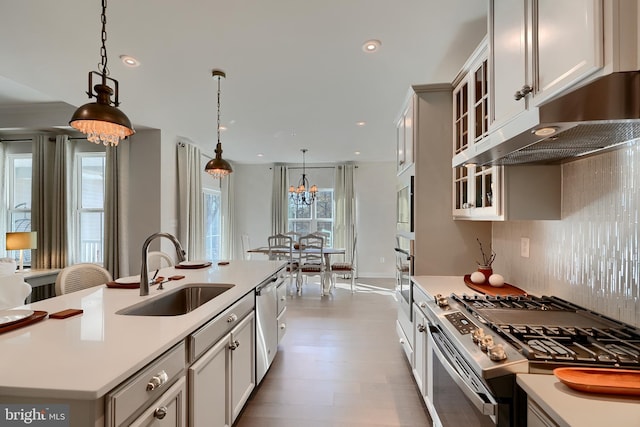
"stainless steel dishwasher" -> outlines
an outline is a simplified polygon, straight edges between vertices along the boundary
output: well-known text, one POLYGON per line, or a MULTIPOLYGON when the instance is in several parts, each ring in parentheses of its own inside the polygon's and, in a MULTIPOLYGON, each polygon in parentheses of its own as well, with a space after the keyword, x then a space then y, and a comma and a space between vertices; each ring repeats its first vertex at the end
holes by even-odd
POLYGON ((279 274, 265 281, 256 287, 256 380, 259 385, 270 366, 277 352, 278 338, 278 327, 277 318, 278 314, 277 305, 277 287, 285 279, 279 274))

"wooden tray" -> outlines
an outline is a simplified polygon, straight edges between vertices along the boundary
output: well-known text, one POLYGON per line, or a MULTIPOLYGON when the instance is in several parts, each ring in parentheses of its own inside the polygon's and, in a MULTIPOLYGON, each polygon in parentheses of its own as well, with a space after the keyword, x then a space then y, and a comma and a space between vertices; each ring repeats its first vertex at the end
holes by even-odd
POLYGON ((35 323, 47 317, 48 312, 44 311, 36 311, 30 316, 25 318, 18 322, 12 323, 5 326, 0 327, 0 334, 6 332, 19 328, 35 323))
POLYGON ((207 263, 196 265, 182 265, 178 264, 174 266, 177 269, 197 269, 206 268, 212 265, 212 263, 210 262, 205 262, 207 263))
MULTIPOLYGON (((110 288, 123 289, 139 289, 140 285, 140 282, 128 283, 119 283, 116 281, 111 281, 106 283, 106 286, 110 288)), ((164 276, 157 276, 154 282, 149 284, 152 286, 164 281, 164 276)), ((176 280, 172 278, 177 276, 173 276, 168 278, 168 280, 176 280)), ((182 278, 185 276, 179 276, 182 278)))
POLYGON ((500 287, 495 287, 488 284, 477 284, 472 282, 469 275, 465 275, 464 280, 465 284, 472 289, 483 294, 494 296, 505 296, 510 295, 525 296, 528 294, 521 289, 515 286, 511 285, 507 283, 500 287))
POLYGON ((553 372, 556 377, 570 388, 580 391, 592 393, 600 393, 621 395, 640 396, 640 371, 634 370, 615 369, 605 368, 594 368, 568 367, 566 368, 556 368, 553 372))

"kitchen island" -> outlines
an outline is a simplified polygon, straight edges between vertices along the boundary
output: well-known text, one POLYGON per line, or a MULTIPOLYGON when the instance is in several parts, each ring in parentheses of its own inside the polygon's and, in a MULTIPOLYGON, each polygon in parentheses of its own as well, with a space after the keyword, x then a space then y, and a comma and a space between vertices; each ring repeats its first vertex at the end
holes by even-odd
MULTIPOLYGON (((0 403, 48 403, 93 402, 75 416, 96 418, 95 425, 103 425, 99 418, 104 410, 104 396, 123 382, 184 340, 188 336, 241 299, 250 299, 253 307, 253 292, 255 287, 278 272, 284 265, 279 261, 237 261, 222 266, 216 265, 202 269, 177 269, 173 267, 161 269, 158 276, 185 275, 184 279, 164 283, 164 290, 158 290, 158 286, 151 286, 149 296, 139 296, 139 289, 116 289, 102 285, 20 307, 52 313, 67 309, 83 309, 82 314, 64 319, 47 319, 0 335, 0 348, 3 354, 0 366, 0 403), (116 314, 120 310, 191 283, 222 283, 235 285, 227 291, 187 314, 176 316, 139 316, 116 314)), ((90 425, 85 420, 84 424, 73 423, 70 425, 90 425)))

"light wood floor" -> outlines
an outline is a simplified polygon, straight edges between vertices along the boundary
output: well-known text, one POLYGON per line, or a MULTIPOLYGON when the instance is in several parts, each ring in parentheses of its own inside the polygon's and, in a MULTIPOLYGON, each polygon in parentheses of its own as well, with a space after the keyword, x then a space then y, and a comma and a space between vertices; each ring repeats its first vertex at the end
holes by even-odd
POLYGON ((431 421, 413 380, 410 368, 399 344, 395 330, 396 306, 392 291, 393 279, 358 279, 358 292, 352 295, 346 284, 339 284, 330 296, 320 297, 319 284, 309 283, 304 286, 302 296, 289 296, 287 309, 288 329, 273 364, 260 386, 254 393, 236 423, 235 427, 326 427, 431 426, 431 421))

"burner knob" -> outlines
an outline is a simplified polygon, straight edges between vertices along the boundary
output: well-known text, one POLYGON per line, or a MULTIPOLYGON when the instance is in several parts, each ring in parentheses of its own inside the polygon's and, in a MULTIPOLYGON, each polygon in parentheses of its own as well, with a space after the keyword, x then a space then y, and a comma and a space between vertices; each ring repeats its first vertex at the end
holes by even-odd
POLYGON ((488 348, 494 345, 493 338, 491 335, 485 335, 481 338, 480 343, 480 347, 482 351, 487 352, 488 348))
POLYGON ((490 346, 488 349, 489 356, 491 360, 496 361, 501 361, 507 359, 507 356, 502 344, 497 344, 490 346))
POLYGON ((481 328, 476 328, 472 333, 472 338, 474 343, 479 343, 484 335, 484 330, 481 328))
POLYGON ((449 305, 448 300, 449 299, 445 296, 440 295, 442 294, 437 294, 436 297, 436 302, 439 307, 446 307, 449 305))

